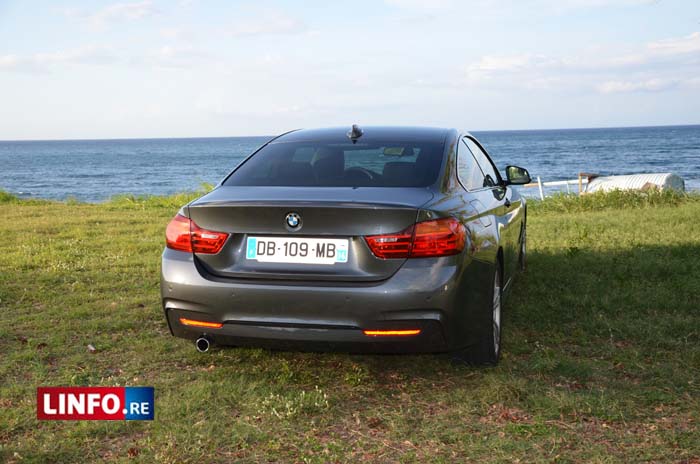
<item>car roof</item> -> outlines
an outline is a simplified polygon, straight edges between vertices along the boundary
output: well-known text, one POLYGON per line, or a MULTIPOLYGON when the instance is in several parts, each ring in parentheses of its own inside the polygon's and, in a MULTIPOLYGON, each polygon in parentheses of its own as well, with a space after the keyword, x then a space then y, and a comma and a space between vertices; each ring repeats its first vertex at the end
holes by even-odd
MULTIPOLYGON (((440 143, 444 142, 446 136, 451 129, 427 127, 393 126, 359 126, 364 134, 357 140, 363 142, 409 142, 440 143)), ((274 139, 271 143, 303 142, 307 141, 322 142, 347 142, 351 126, 345 127, 336 127, 309 129, 300 129, 286 133, 274 139)))

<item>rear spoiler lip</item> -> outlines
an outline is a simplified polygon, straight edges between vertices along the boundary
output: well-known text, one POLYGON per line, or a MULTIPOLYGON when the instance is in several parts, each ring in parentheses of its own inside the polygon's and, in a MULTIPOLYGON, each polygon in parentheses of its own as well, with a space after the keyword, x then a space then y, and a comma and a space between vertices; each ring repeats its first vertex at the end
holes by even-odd
POLYGON ((387 207, 413 210, 420 209, 420 206, 403 203, 381 202, 354 202, 325 200, 310 200, 308 201, 294 200, 269 201, 263 200, 215 200, 209 201, 197 202, 189 207, 226 207, 241 206, 245 207, 284 206, 335 208, 376 208, 387 207))
POLYGON ((262 206, 294 206, 333 207, 361 208, 382 207, 420 209, 435 199, 437 192, 431 188, 419 187, 367 187, 358 189, 350 187, 297 187, 301 189, 308 189, 307 193, 295 192, 296 187, 270 187, 279 191, 269 192, 255 192, 251 189, 266 187, 252 187, 222 186, 212 191, 188 204, 190 208, 205 207, 262 206), (386 195, 382 190, 390 191, 395 189, 404 191, 404 195, 386 195), (376 191, 367 193, 368 188, 376 191))

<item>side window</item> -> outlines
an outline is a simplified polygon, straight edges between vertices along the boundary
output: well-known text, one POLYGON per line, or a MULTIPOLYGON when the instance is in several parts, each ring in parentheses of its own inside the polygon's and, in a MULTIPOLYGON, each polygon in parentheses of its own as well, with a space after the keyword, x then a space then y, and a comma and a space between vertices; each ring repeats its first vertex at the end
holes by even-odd
POLYGON ((465 143, 465 139, 463 139, 459 144, 457 160, 457 168, 458 176, 463 186, 468 190, 475 190, 483 188, 485 180, 484 175, 471 152, 465 143))
POLYGON ((486 154, 472 139, 464 137, 464 140, 473 154, 484 174, 484 178, 482 187, 495 187, 498 183, 499 177, 494 168, 493 165, 488 158, 486 154))
POLYGON ((295 150, 292 156, 292 162, 305 162, 310 163, 316 151, 313 146, 307 146, 303 147, 300 147, 295 150))

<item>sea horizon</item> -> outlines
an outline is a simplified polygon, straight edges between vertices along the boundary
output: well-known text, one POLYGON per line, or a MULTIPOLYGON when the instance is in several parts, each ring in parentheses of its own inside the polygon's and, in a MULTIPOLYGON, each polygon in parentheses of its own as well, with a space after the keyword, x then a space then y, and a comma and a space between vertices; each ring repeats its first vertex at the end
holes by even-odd
MULTIPOLYGON (((0 141, 0 163, 4 168, 0 173, 0 189, 22 198, 42 198, 60 200, 74 198, 80 201, 99 202, 120 195, 166 195, 197 190, 203 183, 216 184, 247 156, 273 137, 251 136, 37 140, 0 141)), ((483 144, 501 171, 509 164, 526 167, 534 179, 541 178, 543 182, 573 179, 581 172, 591 172, 603 175, 673 172, 685 180, 686 190, 700 191, 700 124, 666 126, 471 131, 483 144)), ((524 194, 537 195, 535 189, 524 194)))
MULTIPOLYGON (((274 135, 270 134, 232 135, 190 136, 185 136, 181 137, 175 136, 123 137, 89 138, 70 138, 8 139, 0 139, 0 143, 23 142, 71 142, 94 141, 113 141, 146 140, 181 140, 204 139, 226 139, 259 138, 272 138, 287 132, 304 129, 304 127, 297 127, 274 135)), ((700 123, 690 123, 686 124, 671 124, 651 125, 629 126, 604 126, 582 127, 543 128, 525 129, 483 129, 467 130, 471 133, 500 133, 523 132, 571 131, 580 131, 640 129, 669 128, 685 128, 700 127, 700 123)), ((419 127, 446 127, 448 126, 430 125, 419 127)), ((395 125, 400 126, 414 127, 410 125, 395 125)), ((329 127, 342 127, 334 125, 329 127)), ((366 126, 378 126, 369 124, 366 126)))

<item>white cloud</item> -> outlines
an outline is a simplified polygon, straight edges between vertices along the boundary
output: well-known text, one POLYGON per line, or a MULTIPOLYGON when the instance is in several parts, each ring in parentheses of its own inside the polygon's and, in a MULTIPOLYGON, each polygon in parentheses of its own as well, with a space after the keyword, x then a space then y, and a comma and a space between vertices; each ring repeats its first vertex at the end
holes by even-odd
MULTIPOLYGON (((480 0, 471 0, 468 5, 476 14, 481 10, 489 10, 510 9, 523 6, 529 8, 554 12, 559 12, 570 10, 601 8, 630 7, 656 4, 660 0, 531 0, 527 2, 520 1, 480 0)), ((387 5, 403 9, 422 10, 433 10, 463 7, 465 6, 454 0, 384 0, 387 5)))
POLYGON ((174 40, 182 39, 191 37, 192 35, 189 31, 181 28, 173 27, 166 27, 159 30, 159 34, 163 37, 167 39, 174 40))
POLYGON ((154 14, 155 10, 150 0, 136 2, 116 3, 107 6, 93 13, 83 16, 92 26, 101 27, 113 22, 140 20, 154 14))
POLYGON ((547 56, 539 54, 486 55, 465 68, 465 77, 467 84, 495 87, 517 87, 533 89, 562 89, 567 90, 587 88, 606 94, 633 92, 657 92, 688 84, 700 71, 700 32, 695 32, 687 36, 660 40, 652 42, 626 53, 617 53, 613 50, 588 50, 566 56, 547 56))
POLYGON ((454 1, 450 0, 384 0, 388 5, 400 8, 432 10, 451 7, 454 5, 454 1))
POLYGON ((118 59, 110 48, 93 45, 89 45, 83 47, 52 52, 37 53, 29 56, 24 56, 10 55, 0 56, 0 70, 31 72, 44 72, 57 65, 76 64, 101 65, 113 63, 118 59))
POLYGON ((641 48, 633 53, 592 58, 591 63, 593 67, 606 68, 618 67, 623 68, 663 68, 668 69, 671 65, 679 68, 700 64, 700 32, 694 32, 686 36, 664 39, 648 43, 645 47, 641 48))
POLYGON ((535 67, 539 67, 552 66, 560 63, 556 60, 542 55, 524 54, 519 55, 514 55, 496 56, 490 55, 484 56, 477 62, 468 66, 468 71, 474 74, 481 73, 504 72, 513 72, 535 67))
POLYGON ((605 94, 637 92, 641 91, 648 92, 656 92, 666 90, 677 86, 680 82, 675 79, 668 79, 654 78, 643 81, 608 81, 601 84, 597 87, 598 91, 605 94))
POLYGON ((653 42, 648 45, 649 51, 669 55, 696 53, 700 53, 700 32, 694 32, 689 35, 684 37, 666 39, 653 42))
POLYGON ((562 8, 598 8, 621 7, 637 6, 654 4, 658 2, 658 0, 558 0, 554 1, 548 1, 545 3, 551 3, 551 6, 562 8))
POLYGON ((267 10, 260 15, 242 20, 232 26, 227 32, 234 37, 244 37, 268 35, 294 34, 306 31, 306 25, 300 20, 281 11, 275 10, 267 10))
POLYGON ((471 71, 478 72, 509 71, 521 69, 531 62, 531 55, 511 55, 509 56, 484 56, 477 62, 469 66, 471 71))
POLYGON ((83 47, 49 53, 38 53, 32 56, 32 60, 39 65, 44 65, 70 63, 83 64, 107 64, 113 62, 116 58, 109 48, 92 45, 83 47))
POLYGON ((206 53, 196 49, 190 45, 178 46, 172 46, 168 45, 162 47, 148 55, 145 60, 146 63, 165 67, 188 68, 192 66, 197 62, 207 57, 206 53))
POLYGON ((84 46, 79 48, 37 53, 31 55, 21 56, 13 54, 0 55, 0 72, 5 71, 40 73, 51 71, 61 66, 78 65, 130 64, 140 66, 151 66, 185 68, 190 68, 210 56, 205 52, 195 48, 191 45, 181 43, 177 45, 166 45, 150 51, 144 51, 139 54, 129 55, 123 50, 116 51, 109 47, 93 45, 84 46))
POLYGON ((6 69, 7 70, 16 68, 20 61, 16 55, 9 54, 9 55, 0 56, 0 70, 6 69))

